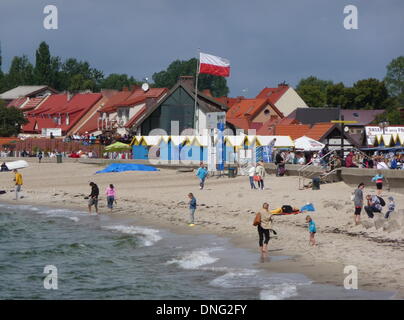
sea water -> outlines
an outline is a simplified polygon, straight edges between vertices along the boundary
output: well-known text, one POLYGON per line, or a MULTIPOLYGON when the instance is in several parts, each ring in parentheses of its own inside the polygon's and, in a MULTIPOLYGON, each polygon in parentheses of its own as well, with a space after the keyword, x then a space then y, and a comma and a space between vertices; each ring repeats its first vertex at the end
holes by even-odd
MULTIPOLYGON (((247 250, 234 247, 226 238, 210 235, 179 235, 171 232, 137 224, 136 220, 99 215, 90 216, 86 212, 21 205, 0 204, 0 299, 263 299, 267 300, 280 299, 388 299, 394 295, 390 292, 373 292, 358 290, 346 290, 337 286, 313 284, 311 280, 300 274, 272 273, 257 267, 260 262, 260 254, 247 250), (57 289, 45 289, 44 282, 47 275, 44 271, 45 266, 53 266, 57 268, 57 289)), ((273 256, 271 261, 289 257, 273 256)))

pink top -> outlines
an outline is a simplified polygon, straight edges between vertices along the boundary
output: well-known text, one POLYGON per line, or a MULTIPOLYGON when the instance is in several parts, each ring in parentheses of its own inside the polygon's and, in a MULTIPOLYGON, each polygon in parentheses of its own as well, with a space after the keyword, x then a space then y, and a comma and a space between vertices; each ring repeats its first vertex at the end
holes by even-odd
POLYGON ((115 187, 114 189, 113 189, 109 187, 106 189, 106 194, 107 196, 111 196, 115 197, 116 195, 115 187))

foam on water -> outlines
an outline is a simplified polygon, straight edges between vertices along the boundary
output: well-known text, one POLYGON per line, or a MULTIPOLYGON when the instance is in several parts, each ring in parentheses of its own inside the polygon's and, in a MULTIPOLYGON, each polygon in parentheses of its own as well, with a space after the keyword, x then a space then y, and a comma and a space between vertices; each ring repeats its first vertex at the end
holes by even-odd
POLYGON ((295 285, 284 283, 286 284, 280 285, 274 285, 272 288, 268 289, 261 290, 260 295, 260 299, 263 300, 281 300, 295 296, 297 296, 297 286, 295 285))
POLYGON ((228 272, 223 275, 216 278, 210 282, 210 285, 225 288, 257 288, 260 290, 259 297, 263 300, 280 300, 292 297, 297 295, 297 287, 300 285, 306 285, 310 284, 310 281, 306 281, 299 279, 289 278, 282 276, 271 276, 265 275, 260 271, 256 269, 229 269, 228 272))
POLYGON ((115 231, 126 234, 130 234, 138 236, 143 242, 144 246, 151 246, 163 238, 159 235, 159 230, 144 227, 132 226, 119 225, 115 225, 113 226, 108 226, 102 227, 105 229, 115 231))
POLYGON ((206 265, 211 264, 219 260, 219 258, 211 256, 210 253, 216 251, 223 250, 223 248, 217 247, 216 248, 202 249, 197 250, 190 252, 185 253, 178 258, 172 259, 165 264, 176 264, 184 269, 203 269, 199 267, 206 265))
POLYGON ((76 211, 65 209, 44 208, 38 207, 32 205, 20 204, 13 205, 5 204, 0 204, 0 208, 5 208, 9 210, 19 210, 35 212, 35 213, 45 215, 48 217, 57 217, 66 218, 75 222, 81 221, 78 215, 84 215, 86 214, 80 211, 76 211))

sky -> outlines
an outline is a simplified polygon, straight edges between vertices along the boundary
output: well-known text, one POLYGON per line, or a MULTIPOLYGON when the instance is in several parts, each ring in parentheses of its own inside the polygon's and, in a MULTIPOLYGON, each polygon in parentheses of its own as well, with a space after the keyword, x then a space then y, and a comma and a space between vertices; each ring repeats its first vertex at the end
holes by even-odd
POLYGON ((101 70, 107 75, 111 73, 126 73, 140 80, 164 69, 175 59, 187 60, 198 56, 198 50, 226 58, 231 62, 231 76, 227 79, 231 96, 255 97, 264 87, 272 87, 284 81, 295 87, 300 79, 313 75, 319 78, 343 83, 349 86, 358 80, 371 77, 381 79, 385 76, 387 64, 393 59, 404 54, 404 0, 198 0, 0 0, 0 37, 3 61, 3 71, 7 71, 13 57, 25 54, 34 62, 34 53, 41 41, 46 41, 50 45, 51 54, 65 58, 73 57, 90 62, 91 66, 101 70), (45 5, 56 5, 58 12, 58 30, 48 30, 43 27, 45 5), (358 30, 346 30, 343 23, 346 16, 343 8, 348 5, 355 5, 358 10, 358 30))

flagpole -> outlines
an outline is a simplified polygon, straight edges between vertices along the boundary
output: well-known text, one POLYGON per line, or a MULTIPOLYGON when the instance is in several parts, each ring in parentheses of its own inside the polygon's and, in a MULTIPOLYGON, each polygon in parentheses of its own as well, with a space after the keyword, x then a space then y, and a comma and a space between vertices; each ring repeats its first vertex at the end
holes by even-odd
MULTIPOLYGON (((200 67, 200 57, 199 57, 197 59, 196 82, 195 80, 195 89, 194 108, 194 121, 196 132, 194 133, 200 134, 199 131, 199 121, 197 104, 198 96, 198 82, 200 67)), ((198 50, 199 55, 200 56, 200 50, 198 50)))

